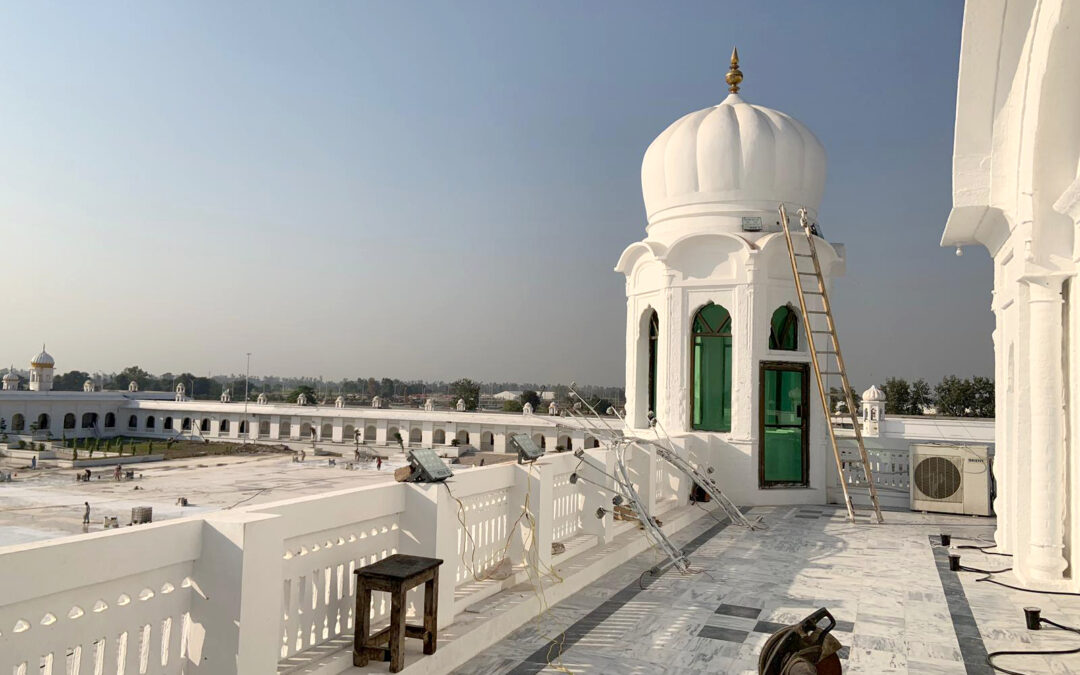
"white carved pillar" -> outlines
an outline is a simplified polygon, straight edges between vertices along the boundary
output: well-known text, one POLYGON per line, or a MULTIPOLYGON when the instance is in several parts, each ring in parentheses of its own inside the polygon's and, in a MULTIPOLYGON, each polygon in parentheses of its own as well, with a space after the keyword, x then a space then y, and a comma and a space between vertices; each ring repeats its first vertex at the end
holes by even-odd
POLYGON ((1062 341, 1062 277, 1044 275, 1025 279, 1029 289, 1029 376, 1031 384, 1029 403, 1030 427, 1030 462, 1031 480, 1029 491, 1031 510, 1030 517, 1029 574, 1033 579, 1060 580, 1067 563, 1063 555, 1065 478, 1063 362, 1062 341))

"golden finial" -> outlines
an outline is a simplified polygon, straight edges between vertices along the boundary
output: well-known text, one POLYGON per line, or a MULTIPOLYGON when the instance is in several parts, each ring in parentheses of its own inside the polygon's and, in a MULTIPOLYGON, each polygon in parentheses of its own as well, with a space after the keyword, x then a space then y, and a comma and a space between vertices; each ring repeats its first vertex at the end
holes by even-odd
POLYGON ((729 86, 730 93, 738 93, 740 87, 739 86, 743 79, 743 74, 739 68, 739 59, 737 47, 734 47, 731 57, 730 68, 725 77, 725 81, 729 86))

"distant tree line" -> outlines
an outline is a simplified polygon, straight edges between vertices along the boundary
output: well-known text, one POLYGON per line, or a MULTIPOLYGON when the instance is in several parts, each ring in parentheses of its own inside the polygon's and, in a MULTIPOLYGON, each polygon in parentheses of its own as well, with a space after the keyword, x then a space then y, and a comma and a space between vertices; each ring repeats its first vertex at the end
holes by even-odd
MULTIPOLYGON (((534 411, 548 405, 541 398, 541 392, 554 392, 555 399, 562 405, 570 402, 569 386, 560 384, 553 385, 530 383, 504 382, 484 383, 465 378, 451 382, 365 377, 337 380, 307 377, 250 376, 247 383, 249 400, 254 400, 262 393, 270 400, 295 403, 300 393, 304 393, 310 405, 331 401, 339 395, 353 402, 368 402, 376 396, 388 401, 419 403, 426 397, 445 395, 453 400, 464 399, 468 411, 479 408, 481 396, 509 390, 524 392, 517 403, 521 406, 527 400, 533 402, 534 411)), ((102 389, 126 391, 131 381, 136 381, 140 391, 173 391, 177 384, 184 384, 187 395, 197 399, 217 399, 228 388, 234 401, 243 401, 245 388, 245 375, 198 376, 189 372, 175 374, 170 372, 154 375, 138 366, 130 366, 117 373, 97 374, 74 370, 54 375, 53 389, 60 391, 81 391, 86 380, 92 380, 102 389)), ((624 400, 624 389, 617 387, 582 385, 576 390, 590 402, 603 403, 605 411, 611 401, 621 405, 624 400)))
MULTIPOLYGON (((886 396, 885 413, 896 415, 923 415, 930 411, 942 416, 991 418, 995 416, 995 392, 993 379, 979 376, 963 379, 953 375, 947 375, 933 388, 922 378, 909 382, 903 378, 888 378, 881 388, 886 396)), ((842 409, 842 393, 835 387, 830 393, 833 409, 842 409)), ((856 406, 860 403, 856 396, 856 406)))

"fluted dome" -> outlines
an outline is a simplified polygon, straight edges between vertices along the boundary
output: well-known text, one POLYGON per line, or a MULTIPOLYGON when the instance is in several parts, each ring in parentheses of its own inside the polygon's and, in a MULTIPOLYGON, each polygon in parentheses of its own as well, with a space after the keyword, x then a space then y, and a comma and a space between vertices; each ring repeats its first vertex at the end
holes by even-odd
POLYGON ((2 379, 4 383, 5 382, 11 383, 12 382, 18 382, 20 378, 14 371, 10 371, 4 375, 2 379))
POLYGON ((42 351, 31 360, 31 366, 40 367, 54 367, 55 363, 54 358, 43 349, 42 351))
POLYGON ((805 207, 815 217, 823 194, 826 171, 826 156, 822 144, 806 126, 786 114, 765 107, 746 103, 737 93, 732 93, 719 105, 688 114, 673 123, 650 144, 642 162, 642 189, 649 224, 675 217, 763 212, 774 213, 778 203, 783 202, 792 207, 805 207))
POLYGON ((863 392, 862 397, 862 401, 867 402, 882 402, 886 401, 886 396, 884 392, 874 384, 870 388, 863 392))

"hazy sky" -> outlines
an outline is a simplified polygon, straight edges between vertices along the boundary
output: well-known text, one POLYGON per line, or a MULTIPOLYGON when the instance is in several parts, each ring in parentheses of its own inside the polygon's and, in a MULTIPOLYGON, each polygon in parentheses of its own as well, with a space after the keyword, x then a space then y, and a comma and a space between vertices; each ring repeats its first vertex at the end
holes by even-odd
POLYGON ((857 385, 899 376, 992 375, 991 266, 984 250, 969 249, 963 259, 937 246, 950 206, 950 168, 962 2, 618 2, 358 2, 10 3, 0 24, 0 250, 4 284, 0 360, 24 367, 44 339, 60 370, 112 371, 135 363, 151 371, 242 372, 248 350, 257 374, 566 381, 623 384, 624 278, 611 270, 624 246, 645 236, 639 161, 651 140, 682 114, 721 102, 730 46, 740 47, 746 100, 783 110, 808 124, 828 149, 830 171, 820 217, 827 238, 847 244, 848 272, 834 291, 842 343, 857 385))

